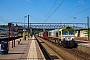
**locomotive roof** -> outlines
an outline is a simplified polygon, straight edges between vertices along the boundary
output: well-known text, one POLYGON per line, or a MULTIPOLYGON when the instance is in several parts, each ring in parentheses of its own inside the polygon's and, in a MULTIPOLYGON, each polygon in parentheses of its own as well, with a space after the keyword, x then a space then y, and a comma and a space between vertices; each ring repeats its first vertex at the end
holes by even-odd
POLYGON ((62 28, 49 31, 47 32, 55 32, 68 29, 70 30, 74 30, 74 28, 68 26, 63 28, 62 28))
POLYGON ((70 30, 74 30, 74 28, 68 26, 63 28, 62 28, 58 31, 69 29, 70 30))

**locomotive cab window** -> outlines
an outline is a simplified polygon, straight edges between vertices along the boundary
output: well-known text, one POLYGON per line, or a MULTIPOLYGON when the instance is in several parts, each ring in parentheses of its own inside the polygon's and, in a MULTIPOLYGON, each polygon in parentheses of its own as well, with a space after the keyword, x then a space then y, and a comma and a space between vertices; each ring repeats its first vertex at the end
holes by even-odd
POLYGON ((64 35, 68 35, 68 31, 64 30, 62 30, 62 34, 64 35))
POLYGON ((69 35, 74 35, 74 30, 70 30, 69 33, 69 35))

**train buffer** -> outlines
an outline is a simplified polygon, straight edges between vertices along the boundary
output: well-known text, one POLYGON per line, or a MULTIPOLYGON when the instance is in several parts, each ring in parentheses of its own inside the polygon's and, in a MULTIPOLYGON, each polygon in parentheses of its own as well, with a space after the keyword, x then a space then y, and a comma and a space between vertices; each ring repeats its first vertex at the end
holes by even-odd
MULTIPOLYGON (((8 54, 0 54, 0 60, 6 60, 4 59, 8 60, 6 59, 11 60, 34 60, 32 59, 39 60, 45 60, 45 58, 39 46, 37 41, 34 37, 33 35, 33 38, 29 40, 22 40, 19 42, 22 44, 18 45, 19 43, 18 44, 17 42, 15 47, 10 49, 8 52, 8 54)), ((19 38, 19 40, 20 40, 20 39, 19 38)))

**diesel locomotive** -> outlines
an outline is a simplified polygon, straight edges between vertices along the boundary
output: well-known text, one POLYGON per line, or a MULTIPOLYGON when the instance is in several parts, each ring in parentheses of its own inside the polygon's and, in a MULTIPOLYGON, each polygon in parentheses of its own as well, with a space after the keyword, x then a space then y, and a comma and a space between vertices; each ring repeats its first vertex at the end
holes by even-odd
POLYGON ((53 30, 46 32, 40 32, 38 35, 38 36, 51 41, 55 43, 64 47, 76 47, 77 45, 75 41, 75 32, 74 28, 67 26, 69 27, 65 27, 58 29, 53 30))

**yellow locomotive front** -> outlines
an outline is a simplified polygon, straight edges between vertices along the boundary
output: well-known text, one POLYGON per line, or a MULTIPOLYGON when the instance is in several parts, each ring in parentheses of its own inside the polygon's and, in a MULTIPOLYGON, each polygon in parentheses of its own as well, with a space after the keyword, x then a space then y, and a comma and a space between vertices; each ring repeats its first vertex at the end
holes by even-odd
POLYGON ((59 30, 59 32, 60 36, 59 34, 61 41, 61 43, 63 47, 74 47, 76 44, 74 38, 75 40, 75 35, 74 31, 76 31, 71 27, 65 27, 59 30))

